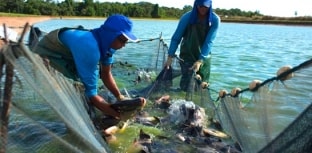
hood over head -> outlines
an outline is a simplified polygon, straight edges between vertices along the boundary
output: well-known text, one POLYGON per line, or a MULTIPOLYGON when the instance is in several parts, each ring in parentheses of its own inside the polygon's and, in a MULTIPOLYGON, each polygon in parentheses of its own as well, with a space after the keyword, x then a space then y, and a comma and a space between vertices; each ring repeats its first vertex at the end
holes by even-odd
POLYGON ((101 58, 110 57, 111 57, 114 52, 114 50, 110 48, 111 43, 120 35, 122 35, 126 37, 129 41, 134 41, 134 42, 138 41, 137 37, 132 33, 132 29, 133 25, 132 21, 127 17, 123 15, 119 14, 115 14, 108 17, 102 25, 98 28, 91 30, 92 33, 96 39, 98 43, 101 53, 101 58))
POLYGON ((197 6, 204 6, 209 8, 207 14, 207 20, 206 20, 209 25, 211 26, 212 20, 212 0, 195 0, 194 3, 193 8, 191 13, 190 24, 195 24, 197 21, 197 14, 198 16, 197 6))

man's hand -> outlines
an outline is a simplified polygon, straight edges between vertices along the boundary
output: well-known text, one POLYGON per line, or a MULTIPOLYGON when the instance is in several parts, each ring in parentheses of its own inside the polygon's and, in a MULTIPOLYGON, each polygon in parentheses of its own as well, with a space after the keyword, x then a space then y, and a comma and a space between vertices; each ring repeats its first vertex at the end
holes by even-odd
POLYGON ((167 60, 165 64, 165 66, 168 70, 169 69, 172 63, 172 59, 173 60, 171 56, 168 56, 167 60))
POLYGON ((90 102, 97 108, 102 112, 107 115, 114 116, 112 117, 120 118, 120 112, 117 111, 111 107, 111 104, 107 103, 101 96, 97 95, 96 95, 92 97, 90 97, 90 102))
POLYGON ((130 97, 125 97, 124 95, 120 94, 116 99, 118 100, 116 101, 121 101, 133 99, 130 97))
POLYGON ((193 68, 194 72, 198 72, 201 65, 202 65, 202 62, 203 61, 199 60, 195 62, 191 68, 192 70, 193 68))
POLYGON ((121 101, 125 99, 124 95, 120 94, 117 98, 117 101, 121 101))

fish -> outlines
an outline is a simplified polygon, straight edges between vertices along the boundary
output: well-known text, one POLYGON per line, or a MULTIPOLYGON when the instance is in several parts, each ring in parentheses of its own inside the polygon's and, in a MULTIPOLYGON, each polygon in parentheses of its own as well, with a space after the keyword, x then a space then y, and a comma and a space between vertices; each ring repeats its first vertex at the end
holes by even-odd
POLYGON ((179 133, 176 134, 177 139, 185 143, 195 145, 198 152, 225 152, 236 153, 241 152, 240 147, 228 145, 221 140, 229 138, 231 137, 225 133, 221 131, 207 126, 205 118, 205 113, 203 108, 201 108, 192 102, 183 100, 178 100, 173 102, 171 106, 169 107, 168 112, 171 123, 179 125, 179 133))
POLYGON ((205 128, 204 127, 203 132, 206 136, 214 136, 220 138, 228 138, 229 136, 225 133, 215 129, 211 128, 205 128))
POLYGON ((140 110, 145 106, 146 100, 144 98, 138 97, 136 98, 123 100, 112 104, 111 105, 112 108, 119 112, 123 112, 132 111, 140 110))
POLYGON ((135 122, 143 125, 151 126, 155 126, 160 123, 161 123, 161 119, 159 117, 153 116, 141 117, 143 116, 137 116, 135 120, 135 122))
POLYGON ((151 82, 152 80, 152 76, 156 76, 156 75, 155 71, 151 71, 142 69, 138 69, 136 72, 137 78, 136 76, 136 80, 134 80, 135 83, 146 82, 151 82))
POLYGON ((151 153, 152 151, 152 139, 150 135, 146 133, 141 129, 140 128, 139 137, 134 139, 132 146, 128 148, 129 152, 133 152, 146 153, 151 153))
POLYGON ((159 108, 164 109, 168 109, 170 106, 171 105, 170 100, 170 95, 164 95, 160 97, 161 98, 156 99, 154 105, 158 107, 159 108))
POLYGON ((141 111, 144 106, 145 106, 146 100, 143 98, 137 97, 139 98, 129 99, 117 102, 111 105, 112 108, 117 111, 120 112, 121 116, 120 120, 116 118, 108 115, 95 115, 96 112, 92 106, 89 106, 89 107, 93 122, 97 129, 104 130, 108 128, 122 123, 125 123, 120 121, 126 121, 135 117, 136 114, 141 111))
POLYGON ((119 129, 119 127, 117 126, 113 126, 109 127, 102 131, 102 135, 103 135, 105 140, 106 140, 107 143, 112 143, 117 141, 117 139, 115 135, 114 135, 119 129))
POLYGON ((172 122, 177 125, 197 126, 200 127, 206 126, 205 112, 204 109, 195 104, 191 101, 187 101, 182 99, 180 100, 175 100, 168 109, 168 111, 167 111, 171 122, 172 122))

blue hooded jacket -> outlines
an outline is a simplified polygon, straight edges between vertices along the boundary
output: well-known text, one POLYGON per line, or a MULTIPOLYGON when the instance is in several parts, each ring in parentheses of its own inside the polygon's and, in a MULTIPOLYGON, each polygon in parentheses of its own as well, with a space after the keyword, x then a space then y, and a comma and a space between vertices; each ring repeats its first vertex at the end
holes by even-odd
POLYGON ((61 33, 59 36, 60 41, 67 47, 69 48, 73 56, 79 77, 84 85, 86 94, 89 97, 97 95, 97 87, 99 76, 99 72, 98 67, 99 61, 104 65, 109 65, 113 63, 113 57, 112 57, 115 52, 115 50, 109 47, 112 43, 119 35, 123 35, 132 41, 136 41, 138 39, 131 33, 132 27, 132 23, 126 16, 116 14, 111 16, 107 18, 103 25, 90 31, 80 30, 67 30, 61 33))
POLYGON ((198 21, 197 18, 197 6, 203 5, 207 7, 209 4, 209 8, 206 22, 207 22, 208 25, 209 23, 210 29, 206 37, 205 41, 201 47, 201 52, 202 50, 200 57, 198 57, 198 59, 203 60, 209 57, 210 52, 211 53, 213 42, 217 34, 218 28, 219 28, 220 20, 219 16, 212 11, 212 1, 210 0, 195 0, 194 5, 192 11, 188 12, 181 16, 180 20, 176 29, 171 39, 171 40, 168 51, 168 55, 173 57, 181 41, 186 28, 188 24, 194 24, 198 21))

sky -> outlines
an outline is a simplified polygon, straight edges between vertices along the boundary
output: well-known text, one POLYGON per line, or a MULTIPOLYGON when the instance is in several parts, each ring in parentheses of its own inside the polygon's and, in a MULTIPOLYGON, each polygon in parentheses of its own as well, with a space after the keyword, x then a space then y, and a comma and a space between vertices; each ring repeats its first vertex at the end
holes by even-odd
MULTIPOLYGON (((228 9, 237 8, 243 11, 259 11, 261 14, 266 15, 285 17, 294 17, 296 11, 298 16, 312 16, 312 0, 213 0, 212 3, 213 8, 228 9)), ((173 7, 182 9, 184 5, 189 5, 193 6, 194 0, 94 0, 95 3, 96 1, 103 2, 117 2, 124 3, 126 2, 131 3, 135 3, 143 1, 145 2, 149 2, 153 4, 159 4, 159 6, 173 7)))

